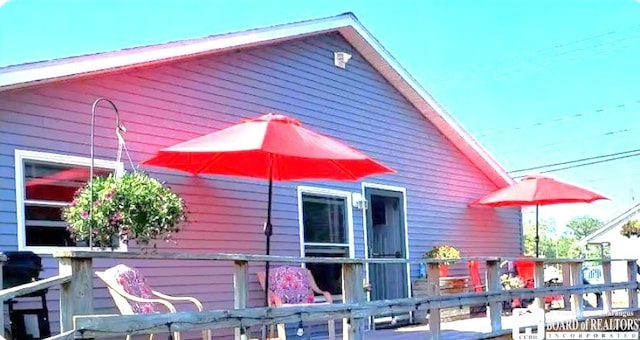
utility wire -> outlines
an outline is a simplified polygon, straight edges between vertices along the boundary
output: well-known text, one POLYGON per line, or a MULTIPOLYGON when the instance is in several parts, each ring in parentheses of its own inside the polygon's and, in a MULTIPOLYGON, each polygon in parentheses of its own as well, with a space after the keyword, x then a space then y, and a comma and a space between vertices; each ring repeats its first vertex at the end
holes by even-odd
POLYGON ((591 57, 606 54, 630 47, 638 43, 637 35, 640 25, 636 25, 592 36, 570 42, 549 47, 528 53, 521 53, 482 64, 478 64, 469 68, 464 68, 448 73, 447 79, 437 80, 433 83, 445 89, 456 86, 469 85, 489 82, 500 79, 504 80, 525 72, 536 72, 557 65, 563 61, 575 62, 591 57), (620 45, 627 41, 632 43, 620 45))
POLYGON ((522 130, 534 128, 566 122, 573 119, 584 117, 588 115, 607 113, 613 111, 617 111, 624 108, 628 108, 640 104, 640 99, 631 102, 614 105, 609 107, 592 110, 588 110, 578 113, 566 115, 551 119, 544 120, 540 120, 515 127, 505 129, 497 130, 479 134, 478 137, 487 137, 497 135, 501 135, 518 132, 522 130))
POLYGON ((587 139, 588 138, 592 140, 595 137, 609 137, 617 135, 631 132, 635 130, 640 130, 640 127, 634 127, 632 128, 628 128, 615 131, 609 131, 601 133, 593 134, 581 134, 580 138, 576 138, 563 140, 556 142, 538 145, 534 144, 530 147, 521 147, 513 149, 506 150, 502 152, 495 153, 496 156, 505 155, 516 153, 520 153, 523 151, 536 149, 537 150, 543 149, 547 147, 553 146, 557 146, 567 144, 575 144, 579 140, 587 139))
MULTIPOLYGON (((542 171, 540 171, 540 173, 544 173, 555 172, 570 169, 582 167, 590 165, 598 164, 617 160, 622 159, 640 156, 640 153, 635 153, 607 159, 584 163, 580 164, 572 165, 565 167, 558 168, 542 171)), ((521 178, 527 176, 525 175, 521 175, 517 176, 514 176, 514 178, 521 178)))
POLYGON ((626 155, 627 154, 640 152, 640 149, 632 150, 603 155, 595 156, 568 161, 556 163, 549 164, 538 166, 510 171, 508 172, 510 173, 528 171, 546 168, 560 165, 564 165, 576 163, 580 163, 586 161, 597 159, 606 158, 614 156, 626 155))

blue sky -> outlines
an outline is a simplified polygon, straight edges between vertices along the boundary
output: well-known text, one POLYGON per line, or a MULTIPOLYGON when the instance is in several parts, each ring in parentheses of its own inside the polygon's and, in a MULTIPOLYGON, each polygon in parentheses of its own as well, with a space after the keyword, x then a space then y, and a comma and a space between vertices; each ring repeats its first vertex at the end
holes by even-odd
MULTIPOLYGON (((636 149, 640 149, 637 136, 640 131, 640 95, 637 91, 640 67, 636 66, 640 48, 640 2, 629 0, 575 0, 461 1, 457 0, 389 1, 265 1, 231 0, 201 1, 137 0, 85 1, 9 0, 0 9, 0 66, 165 42, 352 12, 428 91, 509 170, 513 170, 636 149)), ((555 218, 561 226, 572 216, 587 213, 605 220, 640 202, 639 170, 640 156, 552 173, 557 177, 590 187, 610 197, 612 201, 581 205, 566 205, 542 208, 542 218, 555 218)))

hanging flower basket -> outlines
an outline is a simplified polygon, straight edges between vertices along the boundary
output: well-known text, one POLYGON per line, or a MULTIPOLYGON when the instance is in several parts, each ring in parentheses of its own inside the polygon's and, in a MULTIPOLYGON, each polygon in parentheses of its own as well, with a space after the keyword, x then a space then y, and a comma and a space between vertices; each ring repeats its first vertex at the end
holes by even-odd
POLYGON ((640 237, 640 220, 630 220, 625 223, 622 226, 620 233, 624 236, 628 238, 632 236, 640 237))
POLYGON ((63 217, 67 224, 71 237, 79 241, 88 241, 91 233, 92 247, 108 248, 114 246, 114 240, 120 239, 125 243, 132 240, 146 248, 152 240, 171 241, 173 234, 179 232, 180 224, 186 220, 186 208, 184 202, 177 194, 160 182, 141 172, 134 172, 118 177, 111 175, 103 177, 96 177, 76 192, 73 202, 63 210, 63 217), (93 197, 91 197, 91 185, 93 185, 93 197), (90 206, 91 210, 93 224, 90 220, 90 206))

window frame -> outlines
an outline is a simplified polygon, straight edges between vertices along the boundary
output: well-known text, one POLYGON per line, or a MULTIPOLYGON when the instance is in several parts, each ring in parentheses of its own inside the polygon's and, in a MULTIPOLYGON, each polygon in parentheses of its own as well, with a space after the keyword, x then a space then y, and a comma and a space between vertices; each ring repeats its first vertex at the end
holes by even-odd
MULTIPOLYGON (((15 149, 14 153, 15 159, 16 209, 18 250, 23 251, 31 251, 41 254, 50 254, 55 251, 62 250, 99 251, 104 251, 94 247, 69 247, 47 246, 26 246, 26 229, 25 208, 25 192, 24 169, 25 161, 39 162, 60 165, 82 166, 91 167, 91 158, 67 155, 45 152, 15 149)), ((94 159, 94 167, 105 169, 113 169, 116 176, 121 176, 124 172, 124 166, 123 162, 111 161, 100 159, 94 159)), ((121 252, 127 252, 127 245, 120 240, 119 247, 112 251, 121 252)), ((54 203, 52 202, 42 201, 45 203, 54 203)))
MULTIPOLYGON (((352 206, 352 196, 351 192, 325 188, 308 186, 297 186, 299 230, 300 256, 304 258, 306 246, 342 247, 349 249, 348 250, 348 257, 344 258, 355 258, 354 239, 353 209, 352 206), (305 243, 304 238, 303 198, 303 197, 304 194, 341 198, 345 198, 346 208, 345 214, 346 222, 346 235, 347 243, 323 243, 311 242, 305 243)), ((324 301, 324 297, 316 296, 315 301, 324 301)), ((334 300, 343 298, 340 295, 334 295, 334 300)), ((307 266, 302 263, 303 268, 307 266)))

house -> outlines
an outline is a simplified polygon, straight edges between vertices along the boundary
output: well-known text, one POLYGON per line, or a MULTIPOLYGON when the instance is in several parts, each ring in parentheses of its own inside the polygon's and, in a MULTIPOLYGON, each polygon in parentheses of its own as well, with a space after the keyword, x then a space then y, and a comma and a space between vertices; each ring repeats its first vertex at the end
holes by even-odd
MULTIPOLYGON (((0 251, 31 250, 44 257, 45 277, 57 274, 57 262, 48 254, 70 244, 58 210, 70 201, 69 185, 78 186, 78 182, 51 185, 43 196, 30 195, 29 180, 71 169, 87 170, 89 165, 91 105, 98 97, 108 97, 116 103, 127 130, 125 136, 134 164, 150 158, 156 150, 268 112, 281 112, 300 120, 304 125, 349 144, 397 170, 395 174, 371 177, 359 182, 274 182, 272 253, 277 255, 370 257, 383 256, 419 258, 435 244, 446 243, 459 247, 464 256, 516 256, 522 253, 521 213, 519 208, 496 210, 468 207, 470 201, 513 182, 503 169, 411 76, 357 20, 352 13, 337 16, 191 40, 0 68, 0 251), (302 215, 320 218, 319 227, 305 225, 302 215), (331 238, 317 239, 306 236, 330 232, 331 238)), ((148 168, 149 173, 165 181, 186 199, 191 220, 177 236, 177 244, 161 245, 161 250, 188 252, 265 253, 262 226, 266 215, 267 181, 211 176, 195 177, 167 170, 148 168)), ((154 285, 170 293, 197 296, 208 309, 233 307, 231 266, 221 264, 133 262, 154 285)), ((418 265, 379 269, 369 267, 367 274, 374 287, 371 299, 390 298, 410 295, 410 278, 418 276, 418 265)), ((96 171, 107 173, 129 164, 115 161, 116 145, 113 110, 100 106, 95 123, 96 171)), ((339 295, 340 271, 328 265, 312 267, 323 287, 339 295)), ((113 311, 113 304, 103 288, 95 292, 96 313, 113 311)), ((262 296, 256 279, 251 288, 252 306, 261 305, 262 296)), ((57 328, 57 301, 50 301, 52 326, 57 328)), ((107 267, 115 263, 98 261, 96 266, 107 267)), ((464 273, 462 265, 452 273, 464 273)))
MULTIPOLYGON (((585 247, 596 246, 605 253, 608 250, 610 258, 617 259, 632 259, 637 257, 637 249, 639 240, 636 237, 628 238, 621 234, 622 227, 627 221, 638 218, 638 212, 640 212, 640 204, 637 204, 621 214, 615 217, 601 227, 579 241, 580 246, 585 247)), ((612 282, 624 282, 628 281, 627 264, 619 260, 612 263, 612 282)), ((592 270, 585 272, 585 277, 598 281, 600 272, 597 267, 592 270)), ((619 294, 620 298, 627 299, 622 292, 613 292, 619 294)))

